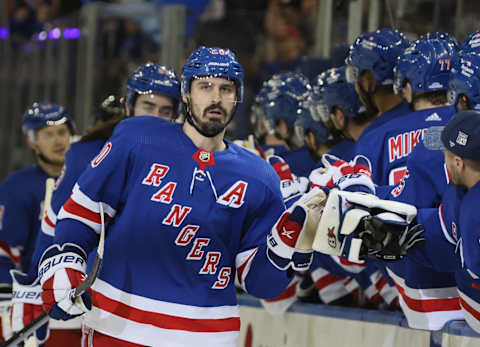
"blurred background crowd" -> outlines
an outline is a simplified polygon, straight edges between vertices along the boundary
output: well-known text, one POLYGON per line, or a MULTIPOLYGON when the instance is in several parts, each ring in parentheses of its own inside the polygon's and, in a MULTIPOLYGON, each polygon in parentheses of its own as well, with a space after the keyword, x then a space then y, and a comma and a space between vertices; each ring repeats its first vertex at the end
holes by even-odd
POLYGON ((386 26, 397 28, 411 40, 427 32, 440 31, 453 33, 459 41, 473 31, 480 15, 480 2, 472 0, 266 0, 251 1, 231 0, 130 0, 126 1, 60 0, 5 0, 0 7, 0 54, 2 61, 0 68, 0 128, 2 132, 1 146, 8 152, 0 166, 0 179, 25 164, 25 160, 31 160, 28 153, 23 151, 20 129, 21 116, 29 104, 40 99, 48 99, 66 106, 72 113, 81 131, 93 121, 95 109, 108 94, 123 95, 126 77, 141 63, 151 61, 174 66, 178 71, 189 51, 200 45, 227 47, 235 52, 246 71, 245 98, 232 125, 231 137, 244 137, 251 132, 248 116, 251 104, 262 83, 275 73, 289 71, 301 72, 311 79, 330 67, 343 65, 349 46, 360 33, 386 26))

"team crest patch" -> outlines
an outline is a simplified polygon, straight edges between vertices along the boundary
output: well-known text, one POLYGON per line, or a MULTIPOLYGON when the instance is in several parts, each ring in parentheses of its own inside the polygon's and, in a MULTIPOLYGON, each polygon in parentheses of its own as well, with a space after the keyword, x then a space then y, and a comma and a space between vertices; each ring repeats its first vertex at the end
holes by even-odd
POLYGON ((205 151, 201 151, 199 154, 199 159, 203 162, 208 162, 210 159, 210 152, 205 151))
POLYGON ((91 165, 93 168, 99 165, 103 160, 108 155, 111 150, 112 146, 112 143, 110 142, 104 145, 104 146, 97 156, 91 161, 91 165))
POLYGON ((460 145, 465 146, 467 144, 468 136, 468 135, 461 131, 459 131, 457 136, 456 143, 458 143, 460 145))
POLYGON ((336 237, 334 233, 335 227, 330 227, 332 228, 328 228, 327 236, 328 238, 328 243, 330 247, 335 248, 336 248, 336 237))
POLYGON ((206 166, 214 166, 215 164, 213 153, 209 151, 203 149, 199 149, 198 151, 193 154, 192 158, 200 165, 200 170, 204 170, 206 166))

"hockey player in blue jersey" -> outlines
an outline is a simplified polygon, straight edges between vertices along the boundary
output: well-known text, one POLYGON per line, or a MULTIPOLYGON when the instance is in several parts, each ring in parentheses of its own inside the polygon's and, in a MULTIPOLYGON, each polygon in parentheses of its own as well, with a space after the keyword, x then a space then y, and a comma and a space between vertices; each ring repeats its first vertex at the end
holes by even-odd
POLYGON ((376 114, 368 114, 365 107, 361 102, 352 84, 348 83, 346 79, 346 67, 328 69, 317 77, 313 87, 314 93, 319 93, 317 105, 315 105, 313 114, 320 118, 333 132, 340 132, 345 139, 334 147, 329 153, 350 162, 353 157, 355 143, 376 114))
MULTIPOLYGON (((57 182, 56 188, 53 194, 51 203, 41 224, 41 230, 33 253, 33 267, 26 277, 16 273, 16 278, 23 284, 31 284, 37 276, 37 268, 39 259, 45 249, 51 244, 53 240, 56 217, 62 205, 69 197, 75 182, 91 161, 104 145, 106 140, 112 135, 115 126, 124 118, 123 114, 127 113, 131 116, 148 115, 163 117, 167 120, 172 120, 177 117, 180 97, 180 83, 172 68, 150 63, 146 63, 139 66, 129 77, 126 84, 126 106, 115 102, 115 112, 116 116, 106 118, 102 115, 101 120, 81 138, 79 142, 73 143, 66 155, 66 161, 63 173, 57 182), (124 112, 120 112, 119 107, 125 107, 124 112)), ((29 323, 35 316, 25 309, 26 305, 21 301, 13 305, 14 331, 19 330, 29 323)), ((68 326, 71 330, 67 331, 64 326, 62 330, 52 332, 52 339, 62 332, 62 340, 59 344, 75 343, 80 344, 81 333, 80 328, 80 322, 74 323, 69 322, 68 326)), ((115 101, 107 99, 102 103, 100 109, 107 108, 106 103, 110 104, 115 101)), ((37 314, 42 312, 41 307, 38 308, 37 314)), ((57 322, 54 327, 62 328, 57 322)), ((25 286, 25 290, 31 290, 31 287, 25 286)))
MULTIPOLYGON (((175 124, 153 117, 137 117, 125 120, 116 127, 114 135, 79 179, 70 198, 63 206, 57 218, 54 243, 43 255, 38 269, 43 289, 42 297, 44 306, 52 317, 68 319, 83 312, 70 301, 69 292, 81 282, 85 272, 85 257, 95 246, 100 228, 100 202, 108 222, 104 258, 101 271, 91 291, 91 309, 85 316, 86 338, 99 346, 110 346, 114 344, 182 346, 235 346, 240 323, 234 288, 234 275, 245 290, 254 295, 267 298, 277 295, 288 283, 287 269, 301 270, 308 266, 311 258, 311 229, 303 227, 311 211, 300 202, 285 213, 278 180, 274 171, 264 160, 223 139, 224 132, 243 96, 243 71, 232 52, 226 49, 200 47, 189 57, 182 71, 182 94, 186 115, 185 124, 175 124)), ((90 307, 87 293, 83 298, 84 306, 90 307)))
POLYGON ((315 162, 308 149, 300 139, 296 136, 294 126, 296 119, 305 111, 305 104, 311 92, 311 86, 307 78, 301 74, 297 73, 288 72, 286 73, 274 75, 266 84, 271 88, 264 99, 262 108, 263 112, 265 125, 268 133, 273 134, 277 137, 285 141, 289 150, 280 154, 289 165, 292 172, 297 176, 302 176, 306 177, 315 166, 315 162))
MULTIPOLYGON (((400 180, 406 171, 407 157, 412 150, 420 141, 427 126, 443 126, 454 115, 454 109, 447 104, 447 93, 450 70, 456 57, 455 47, 447 41, 436 40, 424 41, 420 40, 413 43, 400 57, 395 68, 395 91, 402 94, 411 106, 414 112, 384 125, 385 135, 383 148, 387 149, 373 168, 377 170, 376 181, 382 184, 395 183, 400 180)), ((400 304, 411 327, 436 330, 441 328, 448 320, 462 318, 455 287, 454 273, 439 269, 432 269, 418 264, 407 257, 400 261, 387 264, 388 271, 400 294, 400 304)), ((401 195, 406 183, 411 177, 417 179, 417 184, 408 186, 410 190, 418 195, 418 191, 432 187, 438 180, 418 176, 420 170, 415 170, 415 166, 425 166, 425 161, 418 157, 415 161, 410 161, 411 171, 400 185, 393 190, 391 198, 417 205, 417 203, 432 207, 440 201, 425 201, 434 194, 427 194, 418 200, 407 198, 407 194, 401 195)), ((436 162, 431 160, 427 170, 433 170, 440 180, 445 180, 443 165, 433 168, 436 162)), ((378 152, 379 144, 371 142, 371 152, 378 152)))
MULTIPOLYGON (((0 229, 1 233, 0 246, 1 250, 0 263, 0 278, 2 298, 8 306, 12 295, 12 281, 9 271, 15 269, 27 272, 30 268, 35 241, 40 227, 45 191, 46 180, 51 177, 55 178, 59 176, 65 161, 65 154, 69 148, 74 127, 71 115, 64 107, 46 102, 32 104, 25 112, 22 129, 29 147, 35 152, 36 164, 16 172, 7 177, 0 185, 0 206, 1 212, 0 229)), ((39 341, 44 341, 47 337, 44 330, 38 332, 39 341)), ((31 310, 28 314, 35 314, 31 310)))
POLYGON ((433 135, 426 144, 428 148, 437 151, 443 148, 445 161, 450 177, 450 184, 445 190, 441 205, 437 208, 419 210, 418 221, 425 226, 424 237, 427 241, 424 246, 410 252, 407 256, 418 263, 430 268, 445 271, 450 271, 455 274, 455 287, 451 289, 458 292, 458 297, 451 303, 460 308, 469 325, 476 331, 480 332, 480 271, 478 249, 478 214, 474 207, 478 203, 480 175, 480 114, 476 111, 461 111, 454 116, 441 132, 441 136, 437 136, 437 141, 433 135))
POLYGON ((398 95, 402 95, 414 112, 384 124, 369 135, 369 139, 363 142, 361 147, 356 150, 367 156, 371 161, 374 182, 379 185, 389 185, 397 184, 405 173, 407 157, 419 142, 426 128, 436 125, 444 125, 452 115, 454 111, 447 103, 446 92, 450 70, 457 55, 454 47, 445 41, 433 40, 431 41, 416 41, 400 56, 395 68, 395 83, 394 87, 398 95))
MULTIPOLYGON (((378 197, 387 198, 414 204, 418 208, 438 207, 450 179, 445 165, 443 153, 439 150, 428 150, 424 144, 441 127, 435 126, 426 130, 425 139, 417 145, 407 159, 407 175, 392 189, 388 187, 377 189, 378 197)), ((480 82, 479 78, 480 70, 480 57, 475 54, 462 52, 460 57, 453 65, 450 75, 448 85, 449 89, 447 93, 448 103, 454 106, 458 111, 471 109, 476 110, 480 109, 480 82)))
MULTIPOLYGON (((375 114, 376 116, 358 139, 359 143, 368 138, 366 134, 383 124, 393 119, 401 116, 409 111, 407 105, 402 102, 402 98, 393 92, 393 68, 399 55, 409 46, 409 42, 402 33, 392 29, 386 28, 376 31, 360 35, 350 48, 349 54, 346 60, 346 77, 348 82, 354 84, 357 93, 360 99, 365 106, 367 114, 375 114)), ((356 145, 361 148, 361 145, 356 145)))

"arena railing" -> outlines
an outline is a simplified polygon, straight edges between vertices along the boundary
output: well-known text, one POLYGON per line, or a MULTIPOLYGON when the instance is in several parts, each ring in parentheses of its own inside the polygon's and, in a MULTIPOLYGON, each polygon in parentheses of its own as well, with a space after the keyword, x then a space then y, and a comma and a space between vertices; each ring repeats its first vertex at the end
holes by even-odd
POLYGON ((286 313, 276 316, 270 315, 262 306, 259 300, 248 295, 242 294, 237 297, 240 306, 241 324, 240 339, 238 347, 256 346, 309 347, 331 346, 340 347, 449 347, 469 347, 480 346, 480 335, 475 332, 463 321, 450 321, 440 331, 432 331, 412 329, 408 327, 405 317, 401 312, 393 312, 298 302, 293 304, 286 313))

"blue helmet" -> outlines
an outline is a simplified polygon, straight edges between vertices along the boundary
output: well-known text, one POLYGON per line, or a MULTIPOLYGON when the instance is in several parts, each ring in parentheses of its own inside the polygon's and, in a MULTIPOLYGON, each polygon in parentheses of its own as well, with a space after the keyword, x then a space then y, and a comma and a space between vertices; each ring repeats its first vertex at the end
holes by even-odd
POLYGON ((190 55, 182 69, 182 76, 181 74, 182 86, 182 97, 189 93, 192 79, 199 77, 219 77, 234 81, 237 87, 237 100, 242 102, 243 98, 244 81, 243 83, 243 69, 241 65, 238 61, 234 53, 230 50, 217 47, 209 47, 201 46, 190 55))
POLYGON ((473 53, 480 54, 480 30, 478 30, 469 35, 462 43, 460 47, 462 54, 465 53, 473 53))
POLYGON ((435 40, 417 40, 400 56, 394 70, 395 79, 394 88, 395 93, 399 94, 407 81, 411 83, 413 94, 446 90, 448 89, 448 83, 452 66, 457 58, 457 53, 454 47, 445 41, 435 40))
POLYGON ((263 117, 263 107, 268 94, 271 92, 273 87, 267 82, 271 81, 269 80, 263 82, 262 86, 255 97, 252 103, 250 117, 250 124, 253 126, 255 134, 258 137, 263 136, 267 129, 259 129, 259 125, 258 123, 260 118, 263 117))
POLYGON ((303 141, 306 134, 309 130, 316 136, 317 141, 325 143, 326 142, 333 139, 331 135, 323 122, 323 121, 314 120, 308 110, 304 110, 296 120, 294 124, 295 133, 298 138, 303 141))
POLYGON ((421 36, 420 36, 419 40, 428 41, 432 40, 436 40, 445 41, 454 46, 454 48, 458 51, 460 47, 458 42, 456 38, 452 35, 448 33, 444 32, 430 32, 421 36))
POLYGON ((135 101, 136 94, 160 94, 171 97, 174 101, 178 103, 180 96, 180 83, 173 69, 174 68, 159 65, 149 62, 141 65, 137 68, 127 81, 126 94, 126 104, 132 106, 135 101))
POLYGON ((353 118, 366 111, 365 107, 360 100, 352 84, 348 83, 346 79, 346 67, 345 66, 338 68, 332 68, 317 76, 315 85, 314 86, 315 94, 319 93, 320 97, 316 108, 320 118, 326 125, 329 120, 331 115, 334 111, 334 107, 341 109, 345 117, 349 118, 353 118))
POLYGON ((48 126, 67 124, 72 134, 74 133, 75 127, 70 113, 62 106, 47 102, 35 102, 28 108, 24 114, 22 129, 26 135, 30 132, 48 126))
POLYGON ((302 113, 307 111, 306 107, 306 102, 311 92, 311 87, 307 78, 303 75, 299 73, 287 72, 288 73, 277 74, 267 81, 266 95, 263 101, 262 109, 266 127, 269 132, 273 132, 279 120, 284 120, 289 129, 293 129, 295 121, 302 113))
POLYGON ((409 46, 409 42, 401 32, 387 28, 360 35, 354 42, 350 48, 349 54, 346 60, 347 65, 346 76, 349 83, 355 83, 361 74, 365 71, 371 71, 377 83, 381 85, 389 85, 393 83, 393 69, 398 56, 409 46))
POLYGON ((460 95, 465 95, 468 99, 470 109, 480 110, 480 56, 474 53, 466 53, 455 63, 450 76, 448 96, 449 103, 456 106, 458 103, 460 95))

